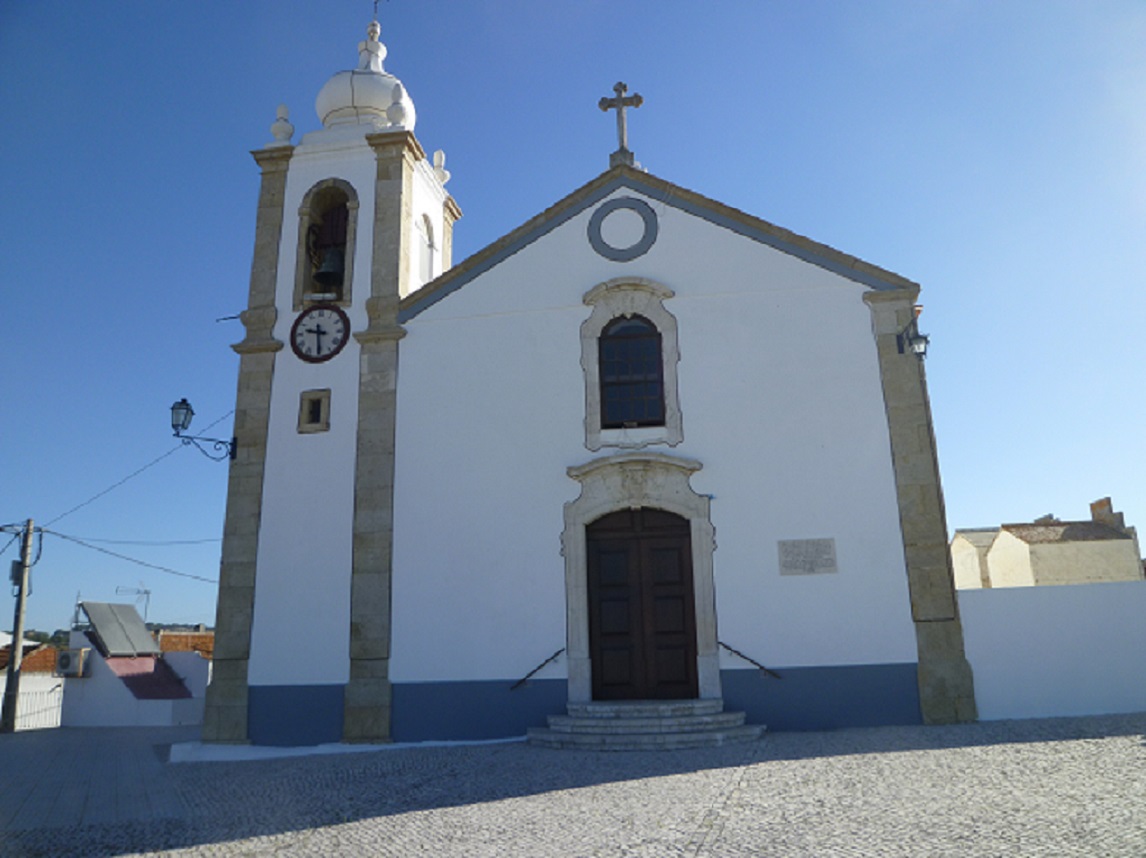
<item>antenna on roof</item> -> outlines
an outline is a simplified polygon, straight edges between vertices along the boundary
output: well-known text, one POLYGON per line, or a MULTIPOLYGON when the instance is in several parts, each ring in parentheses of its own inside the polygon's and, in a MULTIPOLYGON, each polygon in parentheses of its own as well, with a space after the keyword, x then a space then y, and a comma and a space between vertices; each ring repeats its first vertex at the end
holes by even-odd
POLYGON ((117 587, 116 592, 118 595, 129 594, 137 595, 136 604, 138 604, 141 598, 144 600, 144 610, 143 619, 146 624, 148 614, 150 597, 151 591, 144 586, 143 582, 140 582, 140 588, 117 587))

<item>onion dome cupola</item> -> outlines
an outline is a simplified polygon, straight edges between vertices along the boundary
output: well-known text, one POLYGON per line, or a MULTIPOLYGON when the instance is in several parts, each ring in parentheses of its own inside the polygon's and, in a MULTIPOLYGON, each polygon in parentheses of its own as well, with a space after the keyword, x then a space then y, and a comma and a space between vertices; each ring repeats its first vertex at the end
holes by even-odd
POLYGON ((376 20, 368 25, 367 40, 359 43, 359 63, 356 69, 336 73, 323 87, 316 100, 316 112, 325 129, 331 129, 360 125, 369 127, 372 131, 391 130, 413 131, 416 118, 414 105, 401 82, 382 68, 387 52, 385 45, 379 41, 380 25, 376 20))

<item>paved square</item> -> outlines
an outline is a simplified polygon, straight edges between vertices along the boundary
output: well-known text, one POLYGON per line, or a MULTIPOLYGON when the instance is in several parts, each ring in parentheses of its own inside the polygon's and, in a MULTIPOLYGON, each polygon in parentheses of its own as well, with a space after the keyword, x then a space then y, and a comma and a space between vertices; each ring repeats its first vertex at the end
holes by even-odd
POLYGON ((755 743, 681 752, 587 752, 542 750, 519 743, 456 747, 422 747, 256 761, 168 764, 167 747, 195 736, 186 729, 61 729, 0 736, 0 856, 164 854, 195 856, 221 855, 542 856, 961 856, 1146 856, 1146 714, 937 727, 861 729, 819 733, 774 733, 755 743))

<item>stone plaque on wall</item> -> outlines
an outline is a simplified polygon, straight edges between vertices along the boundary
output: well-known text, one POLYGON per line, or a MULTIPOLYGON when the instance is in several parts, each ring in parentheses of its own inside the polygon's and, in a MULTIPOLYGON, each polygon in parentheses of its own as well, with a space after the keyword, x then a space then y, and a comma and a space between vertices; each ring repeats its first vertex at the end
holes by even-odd
POLYGON ((801 575, 838 573, 834 539, 825 538, 823 539, 789 540, 778 540, 780 575, 801 575))

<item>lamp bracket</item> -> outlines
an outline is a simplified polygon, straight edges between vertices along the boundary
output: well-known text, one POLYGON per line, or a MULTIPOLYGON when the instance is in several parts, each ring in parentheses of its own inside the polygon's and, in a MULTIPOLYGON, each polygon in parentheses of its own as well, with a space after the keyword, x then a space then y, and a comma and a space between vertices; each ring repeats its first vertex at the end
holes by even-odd
POLYGON ((235 460, 237 447, 235 438, 227 440, 185 435, 177 431, 173 434, 185 445, 192 445, 207 457, 215 461, 235 460), (210 444, 215 453, 209 452, 200 442, 210 444))

